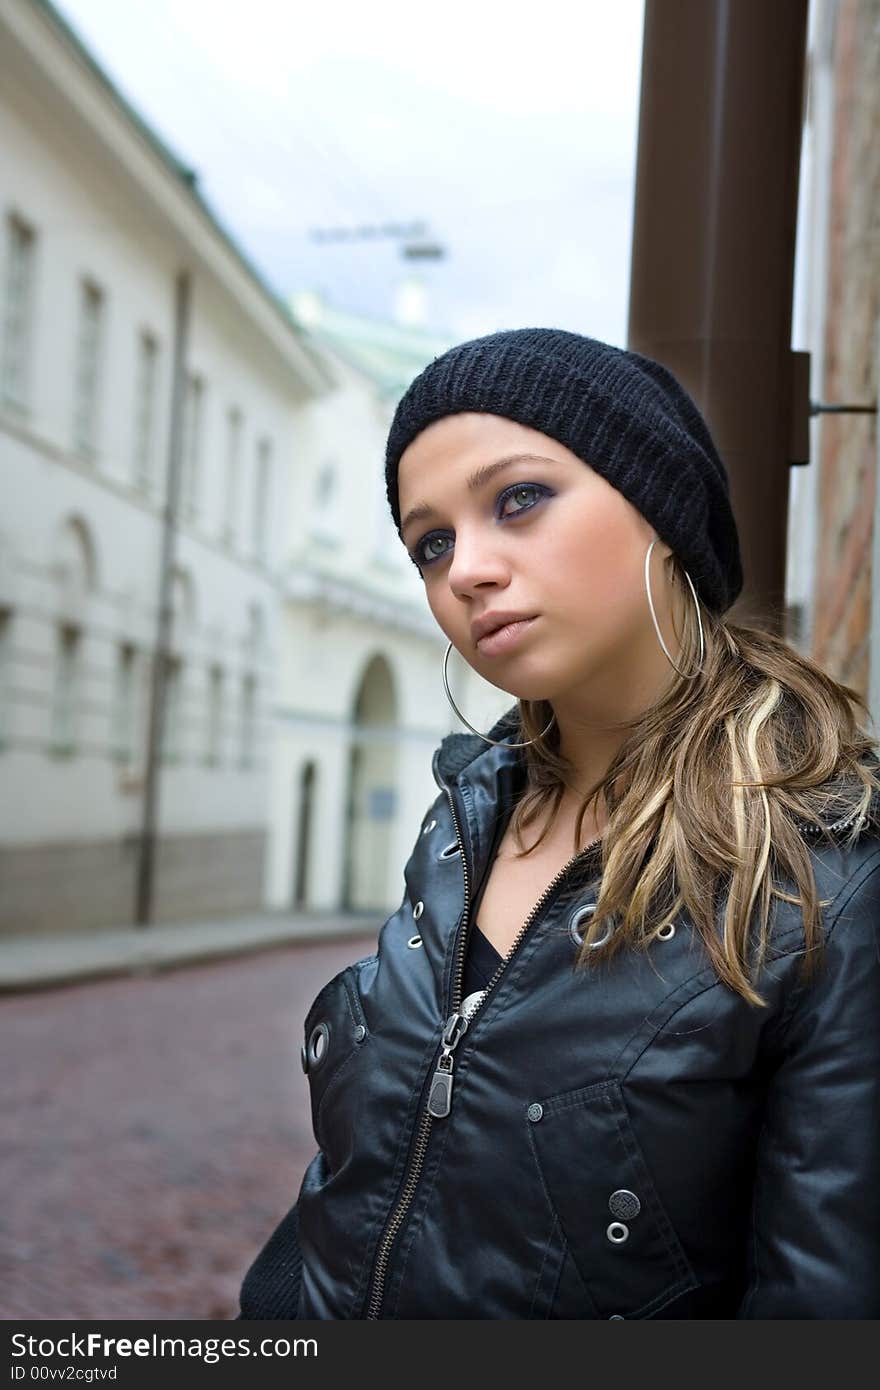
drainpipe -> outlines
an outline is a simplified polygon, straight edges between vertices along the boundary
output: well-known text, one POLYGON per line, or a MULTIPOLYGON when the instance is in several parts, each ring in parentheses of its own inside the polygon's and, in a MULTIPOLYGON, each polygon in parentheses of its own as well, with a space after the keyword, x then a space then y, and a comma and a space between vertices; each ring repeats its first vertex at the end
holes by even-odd
POLYGON ((734 620, 760 622, 783 636, 789 465, 809 463, 809 354, 791 352, 793 281, 807 30, 807 0, 646 0, 645 13, 628 333, 628 346, 667 364, 701 407, 728 472, 743 558, 744 591, 730 613, 734 620))
POLYGON ((164 729, 166 667, 171 648, 173 611, 172 590, 183 453, 183 420, 191 304, 191 279, 188 272, 181 272, 176 278, 172 382, 165 499, 163 517, 159 579, 157 631, 152 665, 142 819, 136 885, 135 924, 144 928, 152 922, 158 814, 159 761, 164 729))

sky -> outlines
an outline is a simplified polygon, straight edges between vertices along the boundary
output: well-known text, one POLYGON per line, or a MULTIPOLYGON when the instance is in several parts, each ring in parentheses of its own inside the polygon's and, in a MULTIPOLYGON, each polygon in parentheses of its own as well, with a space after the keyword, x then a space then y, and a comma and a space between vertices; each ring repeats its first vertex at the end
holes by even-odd
POLYGON ((492 0, 446 0, 436 7, 416 6, 411 0, 249 1, 246 6, 209 0, 56 0, 57 7, 133 105, 183 161, 198 171, 201 192, 277 293, 317 290, 332 306, 382 320, 394 319, 401 282, 415 274, 423 286, 429 328, 458 340, 503 328, 557 325, 625 347, 644 0, 544 0, 540 5, 492 0), (442 260, 412 262, 401 255, 407 239, 389 234, 330 239, 326 230, 423 224, 421 240, 444 248, 442 260))

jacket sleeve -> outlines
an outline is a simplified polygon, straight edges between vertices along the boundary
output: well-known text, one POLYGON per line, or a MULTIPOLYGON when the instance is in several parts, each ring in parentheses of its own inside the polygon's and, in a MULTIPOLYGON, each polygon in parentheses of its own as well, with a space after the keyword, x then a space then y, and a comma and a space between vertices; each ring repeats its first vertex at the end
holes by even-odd
POLYGON ((748 1286, 736 1317, 753 1319, 875 1319, 880 1317, 880 849, 863 862, 839 894, 826 935, 825 957, 810 982, 796 982, 768 1090, 765 1118, 759 1139, 747 1253, 748 1286))
POLYGON ((298 1242, 298 1208, 296 1203, 272 1234, 246 1273, 240 1293, 240 1320, 295 1320, 297 1316, 302 1266, 302 1258, 298 1242))

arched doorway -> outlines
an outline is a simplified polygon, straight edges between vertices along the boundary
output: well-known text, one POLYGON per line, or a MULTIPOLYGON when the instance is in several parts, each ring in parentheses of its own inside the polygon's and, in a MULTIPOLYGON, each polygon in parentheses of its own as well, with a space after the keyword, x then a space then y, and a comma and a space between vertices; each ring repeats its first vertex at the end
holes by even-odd
POLYGON ((353 721, 354 728, 349 757, 346 809, 346 853, 343 868, 342 907, 351 911, 383 910, 387 905, 387 880, 392 828, 397 808, 397 760, 394 733, 397 722, 397 706, 391 669, 385 657, 377 654, 366 664, 354 702, 353 721))

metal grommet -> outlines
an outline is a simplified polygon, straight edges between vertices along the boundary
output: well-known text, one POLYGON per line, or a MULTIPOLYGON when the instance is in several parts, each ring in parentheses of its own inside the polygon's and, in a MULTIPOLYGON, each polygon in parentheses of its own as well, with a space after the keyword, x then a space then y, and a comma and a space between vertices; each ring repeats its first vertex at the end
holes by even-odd
POLYGON ((329 1048, 330 1031, 329 1026, 326 1022, 321 1022, 312 1029, 307 1046, 307 1057, 309 1068, 318 1067, 326 1058, 329 1048))
POLYGON ((577 907, 570 917, 569 926, 569 931, 573 941, 576 946, 582 946, 583 940, 579 928, 583 920, 590 917, 594 914, 596 905, 593 901, 592 903, 584 904, 577 907))
POLYGON ((665 941, 670 939, 674 936, 676 928, 674 922, 670 922, 659 928, 656 934, 657 938, 665 941))
POLYGON ((617 1189, 611 1195, 608 1202, 609 1210, 613 1216, 627 1220, 633 1219, 641 1211, 641 1202, 635 1193, 626 1189, 617 1189))
POLYGON ((415 905, 412 913, 414 920, 418 920, 421 916, 424 909, 424 905, 422 901, 418 901, 415 905))
POLYGON ((627 1240, 630 1232, 628 1227, 624 1222, 616 1221, 609 1224, 606 1230, 606 1236, 613 1244, 621 1244, 627 1240))
POLYGON ((422 939, 420 935, 413 935, 407 942, 407 946, 411 949, 415 949, 422 946, 422 939))
POLYGON ((543 1115, 543 1108, 540 1103, 533 1103, 529 1105, 527 1112, 527 1116, 530 1121, 535 1122, 539 1121, 543 1115))
POLYGON ((354 1031, 354 1039, 356 1043, 361 1043, 366 1036, 367 1029, 362 1025, 357 1025, 354 1031))
MULTIPOLYGON (((579 929, 584 918, 593 916, 597 903, 593 902, 578 907, 571 916, 569 926, 569 931, 574 944, 579 947, 583 945, 583 937, 579 929)), ((596 949, 605 945, 612 935, 613 927, 609 926, 603 935, 589 944, 589 949, 596 949)))
POLYGON ((439 860, 449 859, 460 852, 460 846, 457 840, 444 848, 438 856, 439 860))
POLYGON ((301 1046, 301 1064, 303 1073, 308 1073, 308 1059, 306 1046, 304 1042, 301 1046))
POLYGON ((437 823, 435 819, 432 819, 428 824, 424 826, 422 833, 423 835, 428 833, 435 828, 437 823))
POLYGON ((624 1315, 615 1314, 611 1314, 607 1320, 625 1320, 624 1315))
POLYGON ((589 949, 597 949, 605 945, 610 939, 613 933, 613 927, 609 926, 603 935, 589 944, 589 949))

